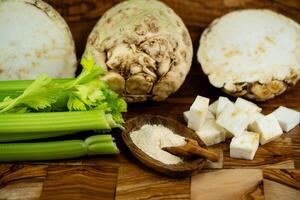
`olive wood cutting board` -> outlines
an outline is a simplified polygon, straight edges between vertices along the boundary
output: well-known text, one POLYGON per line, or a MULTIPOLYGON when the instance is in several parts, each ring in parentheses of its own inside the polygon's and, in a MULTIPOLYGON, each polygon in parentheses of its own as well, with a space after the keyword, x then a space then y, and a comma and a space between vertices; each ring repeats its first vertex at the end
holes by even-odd
MULTIPOLYGON (((28 163, 12 163, 0 164, 0 200, 39 199, 90 199, 116 199, 120 200, 141 199, 163 199, 167 200, 174 199, 186 200, 191 199, 264 199, 268 200, 293 199, 299 199, 300 193, 300 125, 289 133, 285 133, 282 137, 259 148, 253 161, 241 160, 229 158, 229 141, 209 147, 220 155, 220 160, 216 163, 208 162, 200 173, 190 178, 180 179, 170 178, 157 174, 139 162, 121 142, 120 132, 112 133, 116 136, 121 153, 115 156, 86 157, 78 159, 48 162, 28 163)), ((197 48, 201 32, 214 19, 232 10, 244 8, 269 8, 290 17, 300 23, 300 0, 216 0, 212 1, 200 0, 163 0, 182 17, 188 28, 192 38, 195 52, 197 48)), ((197 95, 207 96, 213 101, 221 95, 227 96, 209 84, 194 56, 192 68, 180 90, 171 96, 164 102, 151 102, 129 105, 128 112, 124 115, 125 119, 144 114, 160 115, 175 119, 184 124, 182 113, 187 110, 197 95)), ((75 40, 78 58, 80 57, 84 49, 87 36, 103 12, 120 0, 46 0, 63 15, 70 27, 75 40)), ((300 81, 294 88, 273 100, 259 104, 263 109, 264 114, 270 113, 280 105, 286 106, 300 111, 300 81)))

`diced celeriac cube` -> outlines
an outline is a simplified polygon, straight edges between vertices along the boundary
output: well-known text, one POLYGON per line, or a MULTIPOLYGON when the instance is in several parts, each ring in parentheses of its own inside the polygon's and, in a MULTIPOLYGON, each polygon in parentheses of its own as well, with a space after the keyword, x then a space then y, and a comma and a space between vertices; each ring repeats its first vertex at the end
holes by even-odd
POLYGON ((259 120, 264 117, 264 115, 260 113, 257 113, 253 114, 251 117, 250 115, 251 120, 248 126, 248 130, 256 132, 255 131, 254 122, 259 120))
POLYGON ((232 104, 233 106, 233 103, 226 97, 221 97, 223 96, 219 97, 217 107, 216 113, 216 117, 218 117, 222 111, 226 106, 228 104, 232 104))
POLYGON ((277 138, 283 133, 279 123, 278 121, 273 114, 269 114, 256 120, 252 125, 252 130, 260 134, 260 144, 265 144, 277 138))
POLYGON ((233 158, 238 158, 250 160, 253 160, 254 157, 259 145, 259 135, 258 133, 248 132, 246 131, 238 137, 233 137, 230 144, 230 157, 233 158))
POLYGON ((211 104, 209 105, 208 110, 214 115, 216 115, 217 108, 218 102, 218 100, 215 101, 211 104))
POLYGON ((208 109, 209 101, 209 99, 201 96, 197 96, 195 100, 191 106, 190 109, 188 120, 188 127, 196 131, 200 129, 203 124, 205 120, 208 109))
POLYGON ((278 121, 282 129, 287 132, 289 131, 298 125, 300 120, 300 113, 297 111, 281 106, 278 108, 273 112, 272 113, 278 121))
POLYGON ((206 116, 206 120, 213 119, 215 120, 215 116, 208 110, 206 116))
POLYGON ((249 131, 251 128, 251 124, 259 117, 264 116, 260 113, 262 109, 255 104, 240 97, 236 99, 235 105, 238 109, 243 110, 247 113, 250 119, 249 118, 249 123, 248 127, 249 131))
POLYGON ((238 97, 235 103, 235 106, 239 109, 244 110, 250 115, 254 114, 255 113, 261 112, 262 109, 255 104, 251 102, 246 100, 239 97, 239 99, 238 97))
POLYGON ((206 120, 200 130, 196 131, 197 134, 204 143, 209 146, 212 145, 217 144, 221 142, 225 141, 225 130, 221 127, 216 124, 215 120, 206 120))
POLYGON ((183 113, 183 117, 185 122, 188 124, 189 112, 190 111, 186 111, 184 112, 183 113))
POLYGON ((238 136, 244 132, 248 125, 250 121, 249 122, 249 117, 247 113, 235 107, 234 104, 228 103, 218 117, 216 123, 227 130, 228 131, 235 136, 238 136))
MULTIPOLYGON (((215 117, 208 109, 205 120, 211 119, 215 119, 215 117)), ((183 114, 184 120, 187 124, 188 122, 189 116, 189 112, 191 111, 185 111, 183 114)))

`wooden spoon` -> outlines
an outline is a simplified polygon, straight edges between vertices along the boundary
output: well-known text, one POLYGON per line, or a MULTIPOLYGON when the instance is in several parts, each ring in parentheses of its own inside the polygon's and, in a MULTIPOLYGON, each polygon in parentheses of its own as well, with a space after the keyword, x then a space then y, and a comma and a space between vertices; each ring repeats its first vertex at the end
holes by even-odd
POLYGON ((175 120, 161 116, 155 115, 143 115, 139 116, 130 119, 126 121, 125 126, 124 124, 125 129, 122 133, 122 137, 125 143, 131 152, 137 159, 148 167, 159 173, 169 176, 178 178, 182 178, 187 177, 200 172, 204 165, 206 161, 206 159, 202 157, 193 157, 192 159, 176 164, 169 165, 161 162, 151 157, 136 146, 131 139, 130 134, 134 131, 139 130, 143 125, 148 124, 160 124, 170 129, 176 134, 180 135, 184 137, 192 139, 201 144, 201 140, 198 137, 195 132, 180 123, 175 120))
POLYGON ((172 154, 177 156, 186 158, 190 158, 194 156, 203 157, 211 161, 215 162, 219 160, 219 158, 217 154, 213 152, 199 146, 198 142, 194 140, 189 138, 185 138, 186 144, 181 146, 165 147, 161 148, 164 150, 172 154))

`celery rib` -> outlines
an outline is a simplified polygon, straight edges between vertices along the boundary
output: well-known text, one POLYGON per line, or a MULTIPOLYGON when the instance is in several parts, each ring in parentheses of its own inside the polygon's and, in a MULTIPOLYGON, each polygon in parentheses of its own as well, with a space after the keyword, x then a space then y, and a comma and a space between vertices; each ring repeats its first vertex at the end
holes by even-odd
POLYGON ((72 140, 62 141, 48 142, 26 143, 0 143, 0 162, 26 161, 56 160, 61 159, 66 159, 78 157, 88 155, 111 154, 115 154, 119 152, 114 142, 113 143, 113 138, 109 135, 98 135, 89 137, 85 140, 72 140))
MULTIPOLYGON (((7 91, 13 92, 14 91, 21 91, 23 92, 28 86, 34 82, 34 80, 6 80, 4 81, 0 81, 0 93, 7 91)), ((58 83, 63 83, 67 82, 71 80, 73 80, 73 78, 65 78, 63 79, 53 79, 53 82, 58 83)))
POLYGON ((106 119, 106 115, 103 111, 97 110, 87 111, 63 112, 43 113, 33 113, 11 114, 4 114, 0 115, 0 134, 17 133, 34 133, 43 132, 66 131, 83 131, 87 130, 108 129, 112 128, 106 119))
POLYGON ((78 133, 78 131, 56 131, 54 132, 46 132, 28 133, 18 133, 10 134, 12 133, 6 134, 0 134, 0 142, 9 142, 24 141, 28 140, 39 139, 55 137, 68 135, 78 133))

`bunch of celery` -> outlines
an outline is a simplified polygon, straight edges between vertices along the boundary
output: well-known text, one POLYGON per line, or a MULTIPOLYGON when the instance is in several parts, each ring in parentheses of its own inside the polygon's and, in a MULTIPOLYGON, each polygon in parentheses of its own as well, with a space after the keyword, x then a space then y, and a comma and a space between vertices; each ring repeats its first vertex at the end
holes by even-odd
MULTIPOLYGON (((98 79, 103 73, 102 68, 98 66, 90 59, 83 59, 81 62, 83 69, 80 75, 74 79, 53 79, 47 76, 41 76, 34 81, 0 81, 0 96, 3 100, 0 103, 0 142, 9 142, 53 137, 65 135, 87 130, 106 131, 115 128, 122 128, 123 119, 121 113, 127 111, 127 103, 108 87, 105 82, 98 79)), ((40 160, 69 158, 84 155, 107 153, 118 153, 117 149, 110 135, 99 135, 95 141, 97 145, 91 146, 89 142, 76 140, 55 142, 29 143, 0 143, 0 161, 27 160, 40 160)))

